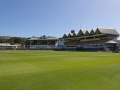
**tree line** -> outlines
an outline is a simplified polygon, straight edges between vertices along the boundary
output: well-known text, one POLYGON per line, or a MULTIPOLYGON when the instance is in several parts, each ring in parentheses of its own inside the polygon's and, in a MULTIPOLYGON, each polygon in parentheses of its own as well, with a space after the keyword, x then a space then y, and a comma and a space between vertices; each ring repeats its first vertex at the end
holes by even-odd
POLYGON ((29 40, 28 39, 30 38, 26 38, 16 37, 10 37, 9 39, 7 38, 0 38, 0 43, 10 43, 12 45, 18 44, 25 45, 29 45, 29 40))

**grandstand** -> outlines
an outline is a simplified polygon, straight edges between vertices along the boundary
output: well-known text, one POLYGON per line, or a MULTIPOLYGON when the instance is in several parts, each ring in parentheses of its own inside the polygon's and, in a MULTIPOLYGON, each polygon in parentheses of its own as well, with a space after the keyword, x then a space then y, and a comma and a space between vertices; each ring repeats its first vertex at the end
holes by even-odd
POLYGON ((44 35, 40 37, 32 37, 28 40, 30 41, 29 49, 54 49, 55 47, 55 43, 57 42, 58 38, 50 36, 46 36, 44 35))
POLYGON ((70 31, 72 32, 68 34, 64 34, 62 38, 60 38, 56 44, 56 49, 72 50, 87 51, 115 51, 117 48, 117 38, 119 37, 119 33, 115 30, 117 29, 101 28, 96 28, 98 29, 86 30, 81 30, 81 28, 77 34, 74 30, 70 31))

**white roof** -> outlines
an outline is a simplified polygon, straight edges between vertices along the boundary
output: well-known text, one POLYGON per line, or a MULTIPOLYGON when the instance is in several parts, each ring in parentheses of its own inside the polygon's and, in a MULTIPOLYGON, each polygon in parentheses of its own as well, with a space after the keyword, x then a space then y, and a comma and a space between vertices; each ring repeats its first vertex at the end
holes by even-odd
POLYGON ((119 34, 116 30, 116 29, 103 28, 98 28, 100 32, 106 34, 110 34, 119 35, 119 34))
POLYGON ((109 41, 105 43, 113 43, 113 44, 118 42, 113 41, 109 41))

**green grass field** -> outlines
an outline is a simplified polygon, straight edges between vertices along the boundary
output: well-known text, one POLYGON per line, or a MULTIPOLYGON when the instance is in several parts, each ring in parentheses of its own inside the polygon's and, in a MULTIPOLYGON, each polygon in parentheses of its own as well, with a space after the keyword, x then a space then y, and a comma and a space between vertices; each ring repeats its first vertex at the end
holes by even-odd
POLYGON ((96 52, 77 52, 57 51, 0 51, 0 90, 120 90, 120 53, 116 53, 96 52))

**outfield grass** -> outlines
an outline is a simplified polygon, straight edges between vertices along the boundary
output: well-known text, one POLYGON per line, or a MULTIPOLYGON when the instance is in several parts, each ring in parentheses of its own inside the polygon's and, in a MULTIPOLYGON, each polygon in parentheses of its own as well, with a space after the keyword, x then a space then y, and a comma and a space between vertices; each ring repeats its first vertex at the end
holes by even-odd
POLYGON ((0 51, 0 90, 120 90, 120 53, 90 52, 77 52, 47 51, 0 51))

